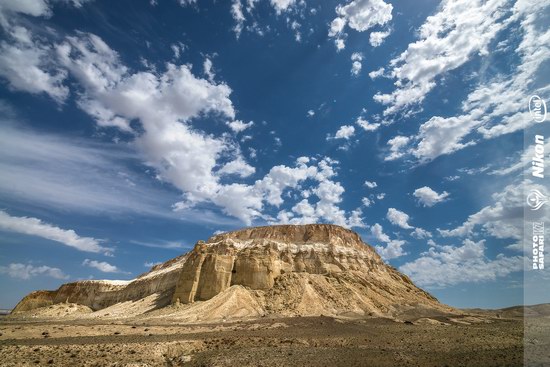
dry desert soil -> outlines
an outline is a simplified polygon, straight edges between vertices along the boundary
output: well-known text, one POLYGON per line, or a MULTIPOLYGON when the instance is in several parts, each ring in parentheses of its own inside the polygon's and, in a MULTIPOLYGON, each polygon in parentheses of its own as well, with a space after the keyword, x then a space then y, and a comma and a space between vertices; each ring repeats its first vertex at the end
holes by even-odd
MULTIPOLYGON (((265 318, 255 320, 206 324, 180 325, 168 322, 149 323, 111 320, 44 321, 0 319, 0 365, 5 366, 224 366, 232 367, 247 366, 474 366, 524 366, 524 320, 520 317, 498 317, 478 314, 473 316, 422 318, 410 321, 397 321, 383 318, 349 319, 325 317, 265 318)), ((531 318, 526 347, 537 349, 529 352, 533 359, 527 358, 527 365, 540 366, 550 365, 550 334, 550 317, 531 318)))

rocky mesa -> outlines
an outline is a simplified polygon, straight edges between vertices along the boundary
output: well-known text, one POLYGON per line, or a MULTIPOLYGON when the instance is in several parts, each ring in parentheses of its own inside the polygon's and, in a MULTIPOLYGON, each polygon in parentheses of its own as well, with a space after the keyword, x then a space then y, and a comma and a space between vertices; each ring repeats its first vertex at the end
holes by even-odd
POLYGON ((192 322, 224 319, 237 317, 330 315, 339 316, 375 316, 396 317, 413 309, 429 312, 451 312, 451 308, 441 304, 430 294, 415 286, 409 278, 384 262, 371 246, 363 242, 357 233, 339 226, 324 224, 282 225, 250 228, 216 235, 205 241, 198 241, 192 251, 153 268, 132 281, 81 281, 62 285, 57 291, 37 291, 26 296, 14 309, 15 316, 31 312, 40 315, 40 309, 51 309, 59 305, 77 305, 87 307, 88 312, 78 313, 79 317, 105 317, 115 315, 119 317, 170 318, 192 322))

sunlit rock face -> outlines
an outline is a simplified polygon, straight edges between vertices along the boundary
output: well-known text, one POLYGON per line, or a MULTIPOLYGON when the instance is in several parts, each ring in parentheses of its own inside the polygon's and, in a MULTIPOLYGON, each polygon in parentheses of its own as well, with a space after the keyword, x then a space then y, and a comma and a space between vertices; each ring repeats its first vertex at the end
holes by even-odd
MULTIPOLYGON (((199 241, 183 265, 172 302, 189 303, 208 300, 236 284, 252 290, 258 290, 268 308, 276 308, 284 313, 284 298, 292 299, 301 296, 304 301, 309 297, 308 303, 314 303, 317 298, 319 304, 336 310, 348 307, 350 312, 361 312, 383 313, 394 305, 416 303, 430 305, 439 303, 432 296, 415 286, 409 278, 383 262, 373 248, 362 241, 359 235, 354 232, 335 225, 314 224, 310 225, 289 225, 258 227, 213 236, 207 242, 199 241)), ((306 308, 298 303, 291 307, 306 308)))

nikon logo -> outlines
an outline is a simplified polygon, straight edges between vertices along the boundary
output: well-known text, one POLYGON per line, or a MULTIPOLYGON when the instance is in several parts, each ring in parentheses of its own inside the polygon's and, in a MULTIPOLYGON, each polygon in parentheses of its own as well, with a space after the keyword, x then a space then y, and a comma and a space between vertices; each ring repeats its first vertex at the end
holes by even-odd
POLYGON ((544 178, 544 136, 540 135, 535 135, 535 150, 534 154, 532 158, 532 176, 539 178, 544 178))

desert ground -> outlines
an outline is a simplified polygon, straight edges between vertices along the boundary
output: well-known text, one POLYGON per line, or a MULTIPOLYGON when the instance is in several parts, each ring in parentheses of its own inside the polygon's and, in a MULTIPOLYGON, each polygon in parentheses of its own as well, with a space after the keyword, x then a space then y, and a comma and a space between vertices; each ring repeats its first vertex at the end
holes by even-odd
MULTIPOLYGON (((500 312, 475 311, 459 316, 410 317, 402 321, 383 318, 337 318, 322 316, 317 317, 265 318, 208 324, 179 324, 169 321, 142 322, 138 319, 104 320, 38 320, 4 317, 0 319, 0 365, 5 366, 27 366, 42 365, 65 366, 324 366, 520 366, 524 364, 524 321, 518 310, 500 312)), ((532 328, 526 333, 527 365, 538 366, 550 366, 550 317, 532 316, 527 324, 532 328)))

